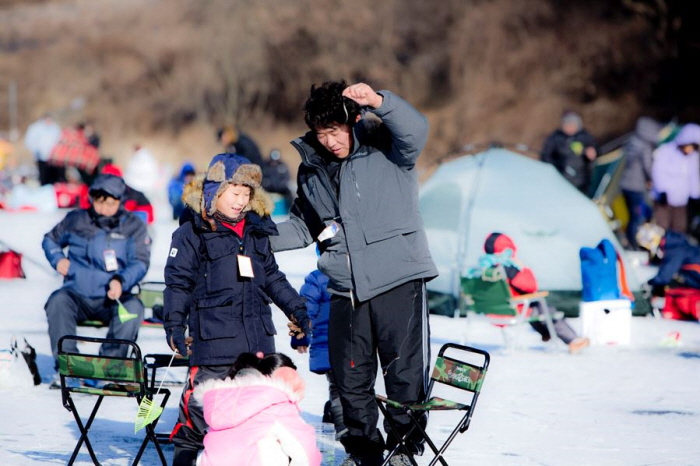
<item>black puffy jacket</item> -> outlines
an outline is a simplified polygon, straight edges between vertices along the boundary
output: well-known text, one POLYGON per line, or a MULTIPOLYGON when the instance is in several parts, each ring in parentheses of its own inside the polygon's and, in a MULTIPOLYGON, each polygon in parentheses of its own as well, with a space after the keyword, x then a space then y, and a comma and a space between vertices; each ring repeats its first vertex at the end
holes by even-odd
POLYGON ((274 302, 288 315, 296 310, 305 308, 304 302, 279 269, 270 248, 269 235, 277 233, 276 226, 269 217, 251 211, 247 213, 243 238, 219 223, 215 232, 198 215, 194 215, 173 233, 170 251, 165 270, 164 316, 166 329, 175 326, 187 326, 193 340, 190 366, 232 364, 241 352, 261 352, 266 354, 275 351, 274 338, 276 332, 273 324, 270 303, 274 302), (251 258, 255 278, 241 277, 238 271, 238 254, 251 258))
POLYGON ((589 195, 588 191, 593 163, 585 156, 584 152, 587 147, 595 147, 595 139, 584 129, 580 130, 574 135, 565 134, 561 129, 557 129, 547 138, 544 144, 541 155, 541 161, 553 164, 560 173, 572 184, 585 194, 589 195))

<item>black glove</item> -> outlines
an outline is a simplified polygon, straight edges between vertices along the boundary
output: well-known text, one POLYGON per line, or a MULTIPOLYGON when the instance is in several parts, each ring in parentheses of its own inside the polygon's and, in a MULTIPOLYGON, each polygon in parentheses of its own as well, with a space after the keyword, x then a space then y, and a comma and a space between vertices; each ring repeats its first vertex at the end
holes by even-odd
POLYGON ((306 309, 299 309, 291 313, 290 319, 294 324, 300 328, 300 333, 302 333, 307 337, 311 335, 311 322, 306 309))
POLYGON ((650 295, 653 297, 665 297, 665 285, 661 285, 653 283, 652 280, 654 279, 650 279, 647 284, 650 288, 650 295))
POLYGON ((165 329, 166 331, 166 338, 168 346, 172 349, 174 347, 179 354, 184 357, 187 357, 188 355, 187 347, 185 343, 185 327, 181 326, 173 326, 165 329))
POLYGON ((666 205, 668 204, 667 195, 665 192, 661 192, 663 193, 659 193, 657 201, 660 205, 666 205))

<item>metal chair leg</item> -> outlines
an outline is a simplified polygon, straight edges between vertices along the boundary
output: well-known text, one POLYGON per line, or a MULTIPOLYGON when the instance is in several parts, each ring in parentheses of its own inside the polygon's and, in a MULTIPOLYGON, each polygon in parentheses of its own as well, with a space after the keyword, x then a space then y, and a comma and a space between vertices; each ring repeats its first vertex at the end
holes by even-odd
POLYGON ((88 436, 89 430, 104 397, 100 396, 96 402, 90 415, 86 423, 84 425, 71 396, 66 399, 70 405, 70 409, 73 414, 79 429, 81 436, 78 441, 70 459, 67 464, 72 465, 75 461, 83 443, 84 443, 93 462, 96 466, 100 464, 93 449, 93 448, 88 436))

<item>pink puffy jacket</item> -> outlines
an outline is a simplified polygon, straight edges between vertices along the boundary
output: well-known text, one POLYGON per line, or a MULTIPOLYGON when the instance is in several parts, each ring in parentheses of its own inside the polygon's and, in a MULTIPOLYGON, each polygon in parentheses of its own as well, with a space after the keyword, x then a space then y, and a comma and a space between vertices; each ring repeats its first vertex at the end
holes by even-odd
POLYGON ((204 438, 204 449, 197 462, 199 466, 237 465, 242 466, 318 466, 321 462, 321 455, 317 447, 314 428, 302 421, 298 404, 303 396, 303 388, 294 387, 282 380, 264 376, 255 370, 234 379, 209 380, 199 385, 195 391, 195 399, 203 405, 204 417, 209 427, 204 438))

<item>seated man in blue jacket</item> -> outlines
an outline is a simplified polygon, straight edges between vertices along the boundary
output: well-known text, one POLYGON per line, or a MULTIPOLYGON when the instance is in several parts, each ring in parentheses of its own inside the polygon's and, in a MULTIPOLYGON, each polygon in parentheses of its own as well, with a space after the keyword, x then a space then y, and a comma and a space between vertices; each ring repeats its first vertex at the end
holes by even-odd
MULTIPOLYGON (((112 174, 102 174, 96 178, 89 191, 92 204, 89 208, 72 211, 43 237, 42 247, 49 262, 64 278, 63 286, 51 294, 45 306, 52 352, 56 361, 58 340, 64 335, 75 334, 77 323, 86 320, 98 320, 109 323, 107 338, 136 340, 144 312, 143 303, 129 291, 145 276, 149 266, 151 241, 147 233, 146 224, 133 213, 125 210, 121 203, 126 187, 123 179, 112 174)), ((103 345, 100 349, 101 355, 123 357, 128 349, 115 345, 103 345)), ((65 351, 78 352, 76 344, 64 344, 65 351)), ((60 386, 52 383, 52 389, 60 386)))

